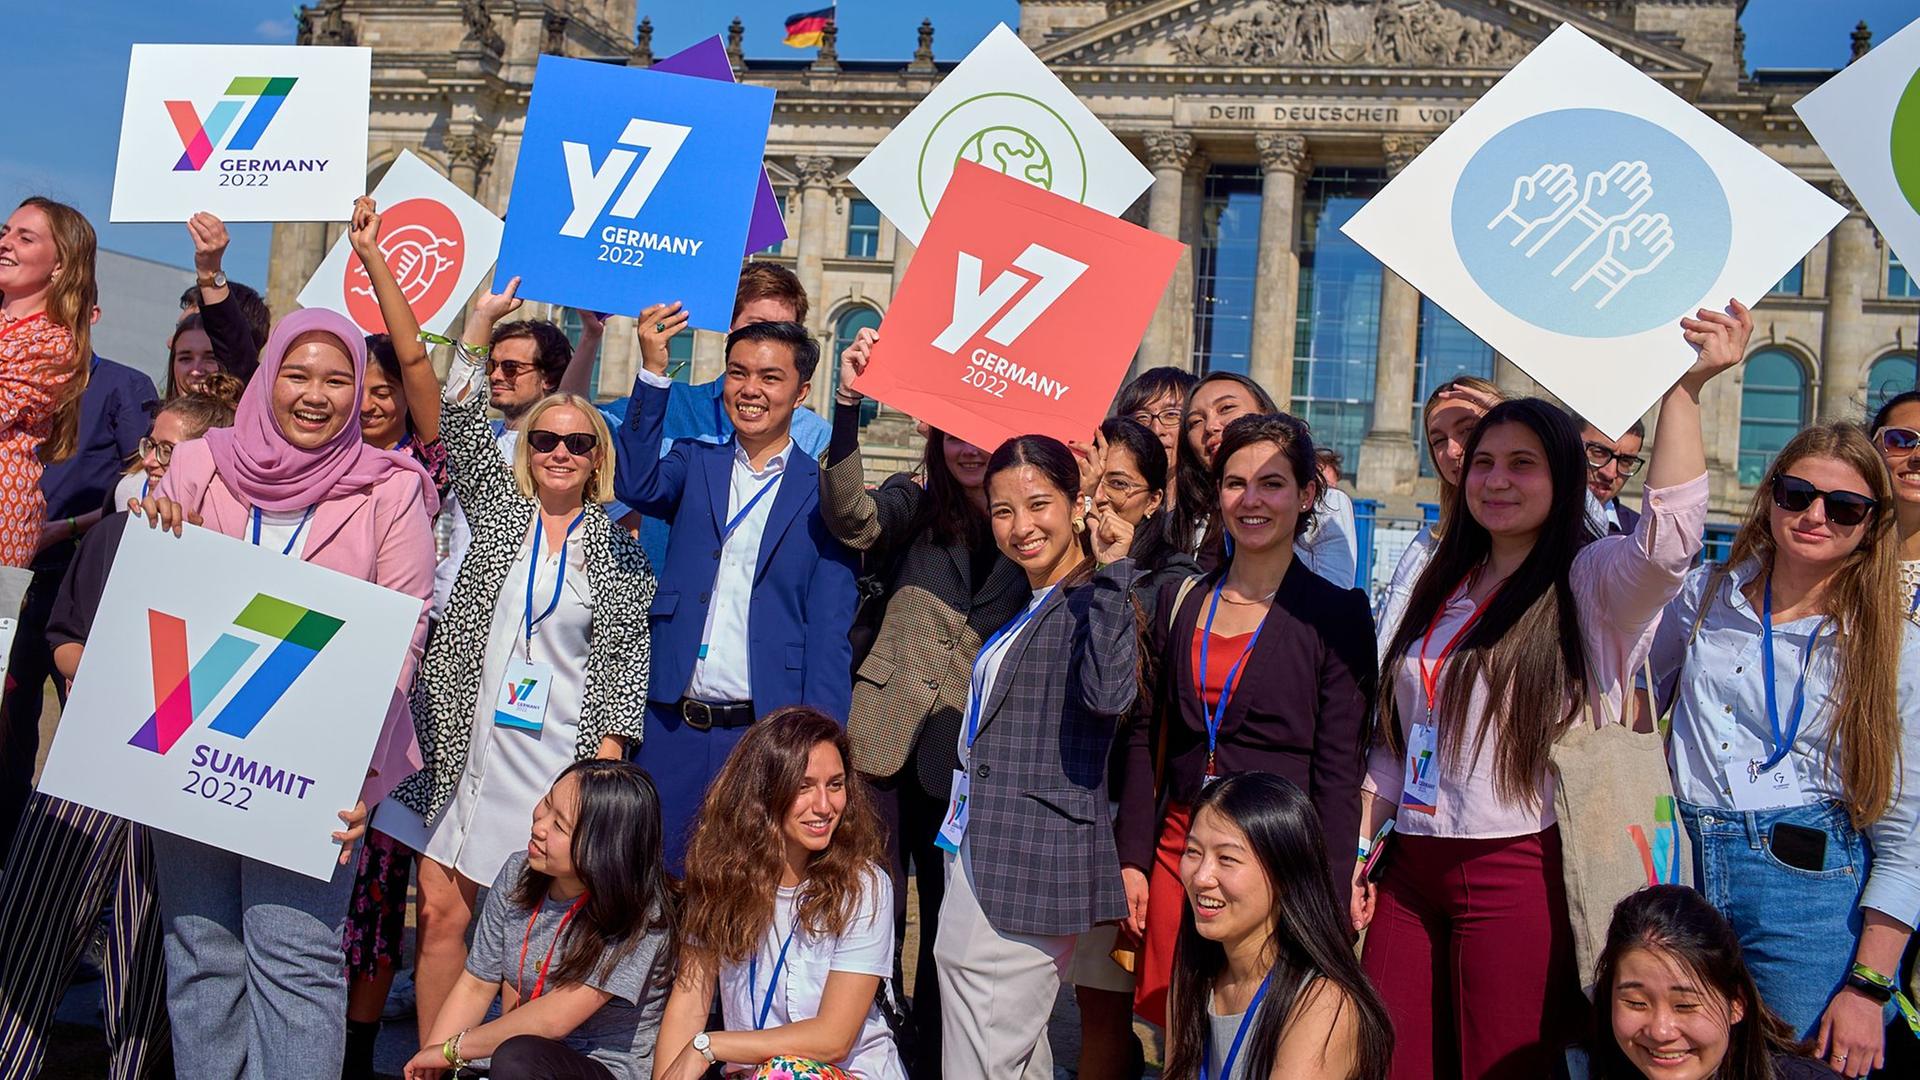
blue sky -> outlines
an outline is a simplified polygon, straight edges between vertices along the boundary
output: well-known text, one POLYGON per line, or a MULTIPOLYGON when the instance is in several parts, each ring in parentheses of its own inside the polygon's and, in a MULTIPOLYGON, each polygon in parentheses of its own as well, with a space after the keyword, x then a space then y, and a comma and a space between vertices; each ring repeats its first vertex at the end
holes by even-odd
MULTIPOLYGON (((191 248, 183 226, 107 223, 129 45, 135 42, 291 43, 293 0, 194 0, 191 19, 182 17, 180 6, 143 0, 46 0, 8 14, 12 86, 43 89, 58 108, 17 107, 9 116, 9 137, 0 152, 0 201, 10 205, 29 193, 43 193, 79 206, 100 230, 104 247, 179 265, 190 264, 191 248)), ((1838 67, 1846 61, 1849 29, 1863 18, 1881 39, 1915 18, 1915 0, 1750 0, 1745 16, 1748 64, 1761 67, 1838 67)), ((838 47, 842 58, 906 58, 913 51, 917 25, 927 17, 936 25, 935 52, 942 59, 959 59, 998 21, 1017 22, 1018 0, 850 0, 840 6, 838 47)), ((785 16, 820 5, 820 0, 709 0, 664 4, 642 1, 638 11, 653 18, 655 54, 663 55, 724 29, 736 14, 745 26, 747 56, 792 58, 811 54, 786 48, 780 43, 785 16)), ((229 265, 236 280, 265 283, 269 225, 239 225, 229 265)))

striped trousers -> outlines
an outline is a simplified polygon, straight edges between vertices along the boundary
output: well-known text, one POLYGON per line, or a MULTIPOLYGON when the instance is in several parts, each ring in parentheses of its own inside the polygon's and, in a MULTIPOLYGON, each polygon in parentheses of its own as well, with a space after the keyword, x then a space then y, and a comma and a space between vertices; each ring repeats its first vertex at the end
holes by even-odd
POLYGON ((154 889, 153 857, 145 830, 108 814, 35 792, 26 808, 0 878, 0 1080, 29 1080, 39 1073, 46 1053, 47 1030, 109 897, 113 912, 104 960, 105 1022, 112 1080, 143 1080, 171 1075, 171 1048, 166 1003, 162 936, 154 889))

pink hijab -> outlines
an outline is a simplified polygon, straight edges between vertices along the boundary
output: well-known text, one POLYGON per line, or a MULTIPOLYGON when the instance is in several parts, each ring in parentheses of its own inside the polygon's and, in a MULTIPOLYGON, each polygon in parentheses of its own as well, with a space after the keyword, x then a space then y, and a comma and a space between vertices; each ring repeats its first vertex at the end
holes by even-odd
POLYGON ((364 387, 367 358, 364 337, 356 325, 340 314, 320 309, 303 309, 287 315, 274 327, 253 376, 238 405, 233 427, 209 429, 204 436, 221 480, 252 506, 275 512, 299 510, 374 486, 395 472, 410 472, 418 476, 430 515, 438 510, 437 496, 429 474, 410 454, 374 448, 363 441, 356 417, 364 387), (335 337, 351 359, 355 389, 353 411, 344 427, 327 443, 313 450, 299 448, 287 440, 273 417, 272 389, 285 356, 296 338, 315 331, 335 337))

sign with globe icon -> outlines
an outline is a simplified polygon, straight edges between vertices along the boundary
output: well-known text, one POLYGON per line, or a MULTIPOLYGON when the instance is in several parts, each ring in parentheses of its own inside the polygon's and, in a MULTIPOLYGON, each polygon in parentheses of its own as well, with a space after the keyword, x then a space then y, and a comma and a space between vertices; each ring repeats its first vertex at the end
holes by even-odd
POLYGON ((1897 257, 1908 267, 1920 265, 1920 22, 1915 22, 1883 41, 1795 104, 1795 111, 1836 168, 1846 187, 1897 257))
POLYGON ((850 179, 911 243, 918 244, 959 162, 970 162, 1114 216, 1126 210, 1152 183, 1151 174, 1004 23, 991 32, 849 175, 850 179))

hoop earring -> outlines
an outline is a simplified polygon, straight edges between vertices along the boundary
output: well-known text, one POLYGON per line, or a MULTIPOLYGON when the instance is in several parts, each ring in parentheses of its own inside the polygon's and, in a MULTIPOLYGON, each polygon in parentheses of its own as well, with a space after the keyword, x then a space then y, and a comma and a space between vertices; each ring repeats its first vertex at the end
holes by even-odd
POLYGON ((1077 516, 1072 519, 1073 531, 1077 534, 1085 533, 1086 528, 1085 518, 1077 516))

